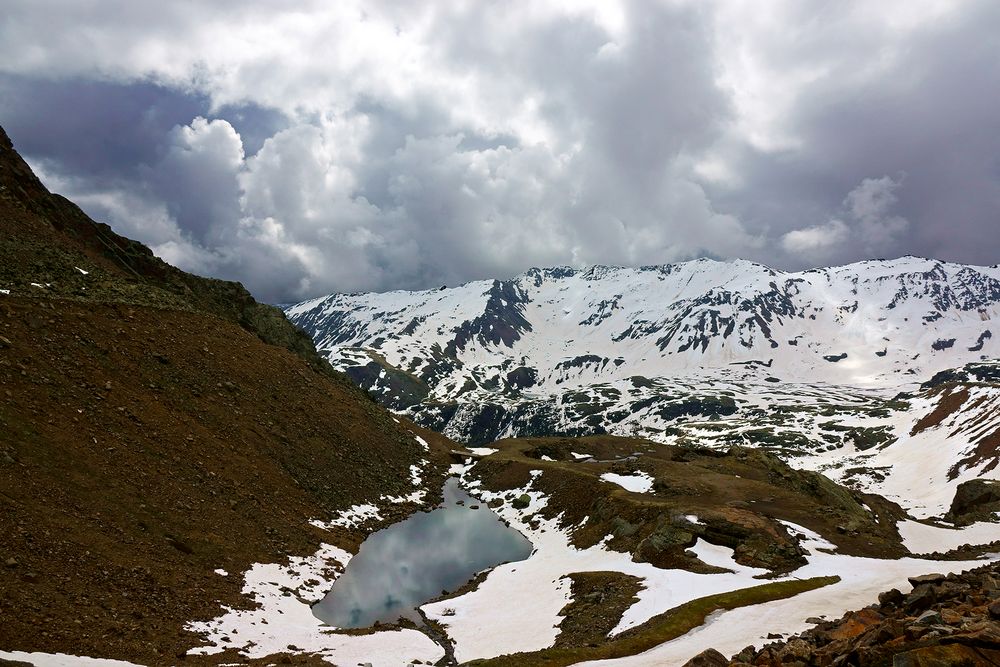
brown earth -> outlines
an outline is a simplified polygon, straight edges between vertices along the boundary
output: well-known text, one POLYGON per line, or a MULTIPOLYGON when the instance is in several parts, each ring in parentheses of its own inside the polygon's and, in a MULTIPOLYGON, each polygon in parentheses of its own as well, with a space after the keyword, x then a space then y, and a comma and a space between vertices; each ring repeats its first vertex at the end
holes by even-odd
POLYGON ((240 574, 254 562, 274 562, 314 552, 321 539, 352 550, 365 535, 349 531, 326 533, 307 524, 356 503, 411 490, 408 467, 427 456, 412 437, 417 432, 433 444, 433 472, 423 474, 432 489, 441 477, 450 444, 442 437, 397 421, 319 358, 308 338, 289 324, 277 309, 256 303, 240 285, 185 274, 153 257, 149 250, 90 220, 70 202, 46 191, 15 152, 0 129, 0 288, 11 292, 0 296, 0 601, 0 650, 62 652, 154 664, 177 664, 185 650, 202 642, 183 628, 190 621, 217 617, 223 605, 242 606, 240 574), (231 572, 227 578, 214 573, 217 567, 231 572))

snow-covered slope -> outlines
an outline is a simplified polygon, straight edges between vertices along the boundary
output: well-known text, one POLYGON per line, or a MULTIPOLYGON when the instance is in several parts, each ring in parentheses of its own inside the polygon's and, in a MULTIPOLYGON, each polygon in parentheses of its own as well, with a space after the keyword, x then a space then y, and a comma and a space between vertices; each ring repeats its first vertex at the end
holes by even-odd
POLYGON ((288 307, 289 318, 312 335, 322 354, 389 407, 462 442, 481 445, 503 437, 608 433, 721 448, 742 444, 769 448, 856 488, 885 493, 921 515, 943 514, 958 482, 977 476, 999 477, 997 441, 988 412, 1000 399, 1000 387, 987 360, 1000 355, 1000 342, 992 330, 1000 313, 1000 268, 966 266, 911 257, 794 273, 780 272, 752 262, 703 260, 644 268, 533 269, 510 281, 485 281, 431 291, 333 295, 288 307), (954 369, 977 362, 990 381, 954 369), (952 409, 946 422, 936 406, 944 400, 952 409), (919 387, 937 374, 936 389, 919 387), (946 392, 941 383, 965 382, 946 392), (962 404, 953 392, 968 392, 962 404))
POLYGON ((318 346, 338 367, 349 368, 376 358, 427 384, 428 399, 451 400, 479 392, 561 393, 568 387, 637 376, 674 378, 756 361, 768 367, 767 373, 782 380, 874 386, 893 385, 994 354, 1000 347, 990 328, 1000 311, 1000 268, 965 266, 912 257, 868 262, 790 274, 745 261, 719 262, 705 259, 679 264, 637 268, 533 269, 510 281, 482 281, 435 291, 332 295, 288 307, 287 316, 312 335, 318 346))

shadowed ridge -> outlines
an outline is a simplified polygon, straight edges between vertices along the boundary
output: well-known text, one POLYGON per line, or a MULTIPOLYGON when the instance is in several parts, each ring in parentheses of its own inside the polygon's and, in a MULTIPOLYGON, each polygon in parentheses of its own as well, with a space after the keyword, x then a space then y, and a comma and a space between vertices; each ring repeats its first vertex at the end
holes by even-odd
POLYGON ((0 246, 0 254, 10 266, 0 276, 25 279, 41 266, 55 274, 52 278, 52 296, 99 301, 178 308, 211 314, 236 323, 265 342, 285 348, 304 358, 314 370, 341 379, 317 353, 311 339, 288 321, 279 309, 256 301, 240 283, 201 277, 180 270, 157 258, 148 246, 115 233, 107 224, 96 222, 74 203, 46 188, 15 149, 7 133, 0 126, 0 212, 10 213, 0 218, 0 231, 9 237, 0 246), (91 278, 85 294, 78 290, 60 292, 63 282, 70 283, 76 278, 71 259, 79 262, 86 259, 100 267, 91 278), (134 287, 136 283, 157 288, 152 297, 147 290, 121 289, 123 282, 134 287))

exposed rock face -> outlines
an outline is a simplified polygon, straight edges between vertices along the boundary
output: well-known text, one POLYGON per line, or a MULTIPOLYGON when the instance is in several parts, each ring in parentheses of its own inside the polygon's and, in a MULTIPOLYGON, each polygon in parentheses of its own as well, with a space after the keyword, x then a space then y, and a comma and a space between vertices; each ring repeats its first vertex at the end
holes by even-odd
POLYGON ((955 575, 932 575, 910 578, 914 588, 907 596, 894 589, 879 596, 880 604, 848 614, 836 621, 821 623, 815 628, 785 642, 772 643, 758 650, 748 648, 733 657, 730 665, 825 667, 833 665, 919 667, 1000 665, 1000 567, 1000 563, 955 575))
POLYGON ((948 516, 954 522, 960 524, 967 524, 979 520, 989 520, 994 512, 1000 512, 1000 481, 984 479, 975 479, 963 483, 958 486, 948 516))

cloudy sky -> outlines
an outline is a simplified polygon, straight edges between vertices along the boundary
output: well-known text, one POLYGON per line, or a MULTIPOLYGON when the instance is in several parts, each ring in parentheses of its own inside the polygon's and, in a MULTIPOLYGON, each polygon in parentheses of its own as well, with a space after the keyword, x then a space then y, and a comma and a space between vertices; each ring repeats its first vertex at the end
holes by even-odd
POLYGON ((791 0, 535 1, 241 0, 137 2, 133 0, 7 0, 0 21, 0 123, 45 182, 121 233, 148 243, 158 255, 190 271, 241 281, 261 299, 281 303, 335 291, 413 289, 516 274, 532 266, 667 263, 701 256, 750 258, 786 270, 908 253, 989 265, 1000 262, 1000 8, 996 0, 791 0))

